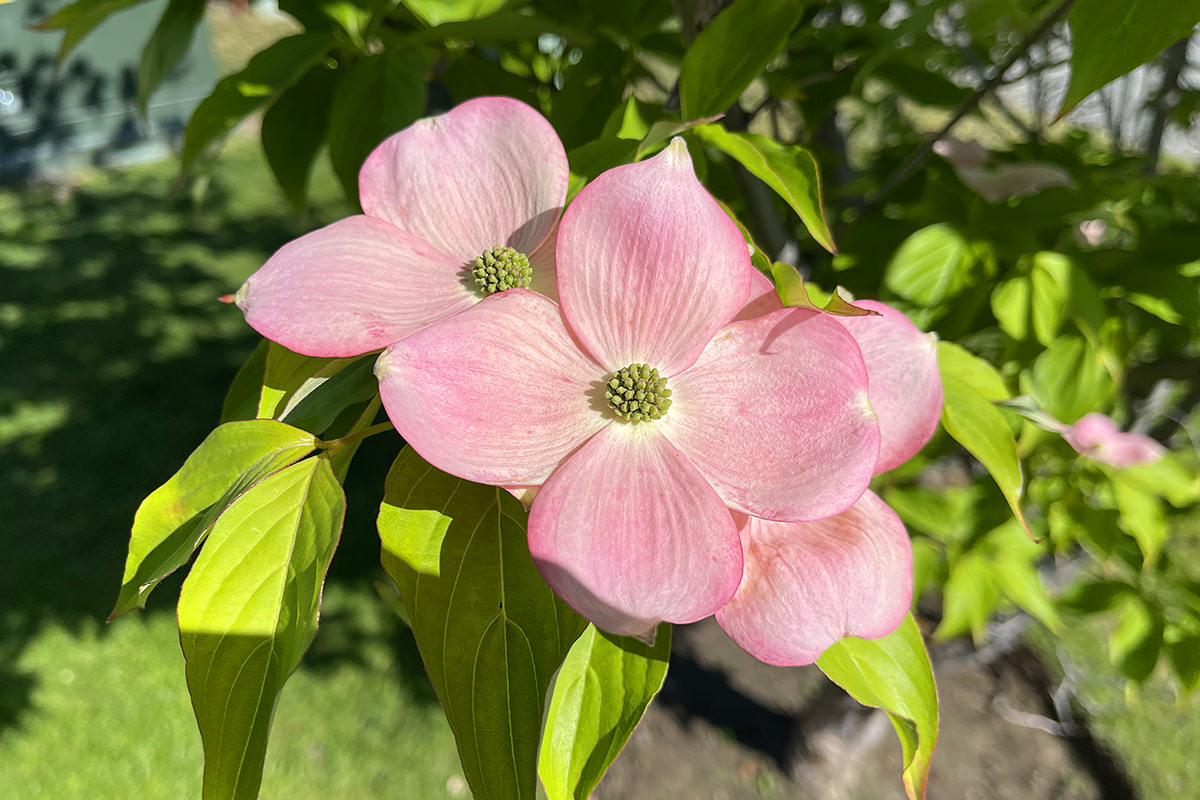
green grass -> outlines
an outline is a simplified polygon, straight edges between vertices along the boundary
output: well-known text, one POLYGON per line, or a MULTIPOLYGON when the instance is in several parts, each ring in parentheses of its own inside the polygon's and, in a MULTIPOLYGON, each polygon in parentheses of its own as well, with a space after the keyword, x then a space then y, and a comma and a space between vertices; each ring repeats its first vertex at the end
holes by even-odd
MULTIPOLYGON (((235 308, 215 299, 234 290, 277 247, 313 226, 349 212, 327 170, 318 175, 311 218, 303 223, 282 200, 255 144, 241 141, 220 161, 199 214, 186 195, 171 194, 177 167, 173 162, 90 176, 62 203, 48 190, 0 191, 0 496, 0 797, 55 800, 198 797, 202 757, 186 691, 173 609, 181 578, 174 576, 157 589, 146 610, 108 625, 103 622, 116 598, 132 515, 143 497, 172 474, 215 423, 225 387, 257 341, 235 308)), ((373 522, 382 476, 396 443, 372 441, 362 448, 350 476, 348 522, 330 576, 321 628, 312 650, 284 691, 275 716, 262 797, 446 797, 464 792, 451 735, 427 681, 409 631, 375 596, 371 580, 382 577, 373 522)))

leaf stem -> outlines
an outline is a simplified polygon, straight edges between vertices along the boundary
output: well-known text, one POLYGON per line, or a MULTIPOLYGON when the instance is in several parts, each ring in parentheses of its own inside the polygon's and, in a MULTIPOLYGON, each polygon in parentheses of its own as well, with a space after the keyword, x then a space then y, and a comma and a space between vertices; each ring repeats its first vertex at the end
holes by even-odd
POLYGON ((322 448, 328 450, 333 450, 354 442, 394 429, 394 425, 389 421, 385 421, 354 433, 323 443, 322 448))

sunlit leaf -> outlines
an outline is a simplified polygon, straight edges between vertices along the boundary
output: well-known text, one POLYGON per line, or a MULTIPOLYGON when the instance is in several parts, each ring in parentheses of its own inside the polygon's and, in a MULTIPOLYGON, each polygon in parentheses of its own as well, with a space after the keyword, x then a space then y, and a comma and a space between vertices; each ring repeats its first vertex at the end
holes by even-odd
POLYGON ((910 800, 924 797, 932 755, 938 735, 938 698, 930 661, 916 623, 910 614, 895 632, 883 638, 869 641, 855 638, 846 638, 830 647, 817 661, 817 666, 832 680, 862 704, 883 708, 888 714, 900 740, 903 754, 903 784, 910 800))
POLYGON ((309 454, 318 443, 312 434, 274 420, 250 420, 226 423, 213 431, 185 462, 179 471, 144 500, 135 516, 120 594, 110 620, 143 605, 157 583, 186 562, 216 520, 234 500, 258 482, 309 454))
POLYGON ((1098 410, 1114 389, 1113 380, 1104 365, 1099 351, 1083 338, 1072 336, 1064 336, 1056 339, 1035 361, 1030 372, 1030 388, 1034 396, 1046 411, 1063 423, 1073 423, 1088 412, 1098 410))
POLYGON ((346 499, 324 455, 299 462, 269 477, 241 496, 219 519, 182 588, 178 608, 180 639, 186 662, 186 677, 205 752, 203 796, 204 800, 252 800, 257 796, 276 697, 316 634, 322 585, 343 524, 346 499))
POLYGON ((546 693, 553 675, 586 623, 557 598, 542 580, 533 563, 526 540, 527 512, 506 490, 469 483, 434 469, 409 448, 404 448, 389 471, 378 522, 384 568, 399 587, 427 671, 452 727, 467 780, 477 798, 535 798, 538 745, 546 693))
POLYGON ((970 248, 968 242, 956 229, 945 223, 937 223, 916 231, 902 242, 886 268, 884 276, 885 286, 899 296, 924 306, 933 306, 957 294, 965 287, 971 264, 970 248))
POLYGON ((586 800, 627 741, 665 679, 670 653, 671 625, 659 625, 653 645, 649 645, 635 638, 611 635, 589 625, 571 648, 556 677, 543 735, 538 772, 550 800, 586 800))

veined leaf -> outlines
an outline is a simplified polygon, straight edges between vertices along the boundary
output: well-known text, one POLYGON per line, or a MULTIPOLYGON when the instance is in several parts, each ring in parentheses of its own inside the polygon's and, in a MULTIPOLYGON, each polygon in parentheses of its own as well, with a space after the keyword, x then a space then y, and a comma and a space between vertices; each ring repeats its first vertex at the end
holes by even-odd
POLYGON ((878 315, 878 312, 854 306, 843 298, 837 289, 832 292, 824 306, 817 305, 811 298, 804 280, 794 266, 776 261, 771 266, 771 276, 776 285, 776 291, 785 307, 803 308, 821 311, 839 316, 865 316, 878 315))
POLYGON ((309 454, 317 445, 316 436, 275 420, 250 420, 225 423, 211 433, 174 476, 145 499, 135 515, 121 591, 110 620, 144 605, 150 593, 159 581, 187 562, 214 522, 237 497, 258 482, 309 454))
POLYGON ((370 399, 377 390, 377 382, 372 373, 374 358, 370 356, 331 359, 303 356, 271 342, 269 346, 258 411, 259 418, 278 418, 298 427, 317 432, 324 431, 346 408, 370 399))
POLYGON ((187 53, 196 27, 202 19, 207 0, 170 0, 157 25, 144 47, 139 64, 137 86, 137 102, 143 117, 147 112, 149 99, 161 82, 187 53))
POLYGON ((181 590, 178 609, 181 642, 186 662, 186 677, 205 753, 203 800, 254 800, 260 784, 270 722, 278 693, 316 634, 322 585, 343 525, 345 497, 324 455, 292 465, 257 484, 234 502, 218 521, 181 590))
POLYGON ((590 624, 571 648, 557 675, 543 734, 538 772, 550 800, 586 800, 627 741, 665 680, 670 653, 671 625, 663 623, 657 630, 653 646, 634 638, 610 635, 590 624))
POLYGON ((220 80, 210 95, 199 103, 187 125, 182 152, 182 169, 186 173, 209 148, 223 139, 246 116, 274 102, 282 92, 299 80, 334 45, 335 39, 328 33, 305 33, 284 38, 254 56, 243 70, 220 80))
POLYGON ((1088 95, 1149 60, 1176 41, 1187 35, 1200 20, 1200 0, 1076 0, 1068 16, 1072 37, 1071 78, 1058 116, 1064 116, 1088 95))
POLYGON ((869 640, 846 638, 828 648, 816 662, 819 668, 860 703, 885 709, 901 742, 904 768, 902 778, 907 795, 912 800, 924 797, 932 756, 938 733, 938 700, 932 669, 919 631, 910 613, 896 631, 881 639, 869 640))
POLYGON ((378 522, 384 567, 401 591, 415 637, 429 675, 452 727, 467 780, 477 798, 535 798, 537 753, 545 697, 551 678, 586 622, 557 598, 542 580, 529 554, 526 538, 527 515, 521 504, 504 489, 469 483, 439 471, 422 460, 411 448, 404 448, 389 471, 378 522))
POLYGON ((884 279, 886 286, 898 295, 926 307, 934 306, 958 294, 965 288, 972 261, 969 244, 965 238, 951 226, 943 223, 937 223, 918 230, 902 242, 886 268, 884 279))
POLYGON ((816 160, 809 151, 796 145, 786 145, 757 134, 729 132, 719 125, 705 124, 694 127, 695 133, 703 140, 724 152, 773 189, 794 211, 816 241, 832 254, 837 251, 822 208, 820 178, 816 160))
POLYGON ((796 0, 742 0, 722 10, 697 37, 684 55, 679 81, 680 108, 684 119, 695 119, 725 111, 736 102, 748 85, 778 55, 793 28, 804 14, 807 3, 796 0))
POLYGON ((1014 438, 1002 413, 982 394, 960 378, 950 374, 942 374, 943 398, 942 423, 947 432, 976 458, 988 471, 996 482, 1018 521, 1028 534, 1029 530, 1020 506, 1023 478, 1014 438))

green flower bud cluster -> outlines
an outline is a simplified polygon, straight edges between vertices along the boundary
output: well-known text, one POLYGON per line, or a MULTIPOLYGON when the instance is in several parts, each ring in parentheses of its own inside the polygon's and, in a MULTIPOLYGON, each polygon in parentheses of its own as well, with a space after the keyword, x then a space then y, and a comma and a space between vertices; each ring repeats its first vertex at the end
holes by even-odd
POLYGON ((532 269, 527 256, 510 247, 498 246, 491 248, 475 259, 472 275, 476 284, 485 295, 489 295, 512 288, 528 288, 532 280, 532 269))
POLYGON ((666 413, 671 404, 671 390, 667 388, 667 379, 661 376, 657 370, 644 363, 635 363, 616 371, 606 384, 605 396, 608 402, 618 416, 635 423, 658 419, 666 413))

